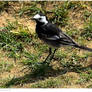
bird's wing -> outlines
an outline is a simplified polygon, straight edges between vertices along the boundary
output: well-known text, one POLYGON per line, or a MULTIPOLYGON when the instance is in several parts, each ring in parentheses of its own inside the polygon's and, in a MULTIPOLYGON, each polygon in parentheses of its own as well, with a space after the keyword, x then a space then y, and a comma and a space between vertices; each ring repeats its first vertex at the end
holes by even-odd
POLYGON ((48 37, 45 39, 52 40, 56 40, 60 39, 60 37, 56 35, 52 35, 54 36, 48 37))
POLYGON ((51 40, 56 40, 60 38, 59 33, 60 35, 61 30, 60 29, 56 27, 56 25, 50 23, 46 24, 48 25, 42 26, 42 29, 45 31, 40 32, 47 37, 45 38, 51 40))
POLYGON ((44 36, 45 38, 45 39, 49 40, 53 40, 57 41, 62 44, 67 45, 73 45, 78 44, 74 41, 73 40, 73 39, 60 30, 60 29, 53 24, 49 24, 45 26, 44 29, 46 31, 44 36))
POLYGON ((78 44, 70 37, 63 32, 61 32, 59 41, 60 41, 61 44, 73 46, 78 44))

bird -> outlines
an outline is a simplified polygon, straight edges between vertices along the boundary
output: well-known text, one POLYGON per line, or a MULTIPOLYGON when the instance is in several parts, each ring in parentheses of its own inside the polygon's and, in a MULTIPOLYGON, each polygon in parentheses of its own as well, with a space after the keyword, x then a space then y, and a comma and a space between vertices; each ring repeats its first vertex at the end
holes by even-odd
POLYGON ((92 48, 90 48, 83 46, 80 45, 76 42, 69 36, 58 27, 54 24, 49 21, 47 17, 48 16, 46 16, 42 13, 38 13, 34 15, 31 19, 36 21, 36 28, 35 29, 39 39, 43 41, 45 43, 49 45, 49 53, 45 60, 44 61, 45 63, 50 56, 50 62, 53 58, 55 53, 58 49, 59 48, 63 46, 70 46, 81 49, 90 51, 91 52, 92 52, 92 48), (52 52, 52 48, 54 48, 53 54, 52 52))

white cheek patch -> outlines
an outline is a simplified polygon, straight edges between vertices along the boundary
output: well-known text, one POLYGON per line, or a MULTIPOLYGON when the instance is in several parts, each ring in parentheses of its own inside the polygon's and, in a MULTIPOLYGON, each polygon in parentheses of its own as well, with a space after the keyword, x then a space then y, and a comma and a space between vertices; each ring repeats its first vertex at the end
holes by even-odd
POLYGON ((37 19, 41 18, 40 17, 40 16, 41 15, 37 14, 32 18, 37 19))
POLYGON ((41 16, 38 14, 36 14, 33 18, 37 20, 42 23, 47 24, 49 22, 47 21, 45 16, 41 16), (41 18, 40 20, 38 19, 41 18))
POLYGON ((40 17, 43 19, 40 21, 46 24, 49 22, 47 21, 45 16, 40 17))

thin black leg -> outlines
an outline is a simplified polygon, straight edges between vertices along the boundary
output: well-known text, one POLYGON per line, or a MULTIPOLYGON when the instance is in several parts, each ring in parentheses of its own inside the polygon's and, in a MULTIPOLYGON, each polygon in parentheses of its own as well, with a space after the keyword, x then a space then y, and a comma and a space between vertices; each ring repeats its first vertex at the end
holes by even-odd
POLYGON ((57 49, 55 49, 51 57, 50 58, 50 62, 52 60, 57 49))
POLYGON ((46 61, 52 53, 52 49, 50 47, 49 49, 49 54, 48 55, 44 61, 45 63, 46 61))

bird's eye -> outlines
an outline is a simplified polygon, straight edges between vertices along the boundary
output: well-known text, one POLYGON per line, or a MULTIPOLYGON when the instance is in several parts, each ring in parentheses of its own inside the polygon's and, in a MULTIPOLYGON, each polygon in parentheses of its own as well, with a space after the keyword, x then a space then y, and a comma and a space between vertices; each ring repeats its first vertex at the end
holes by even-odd
POLYGON ((41 20, 41 18, 38 19, 41 20))

